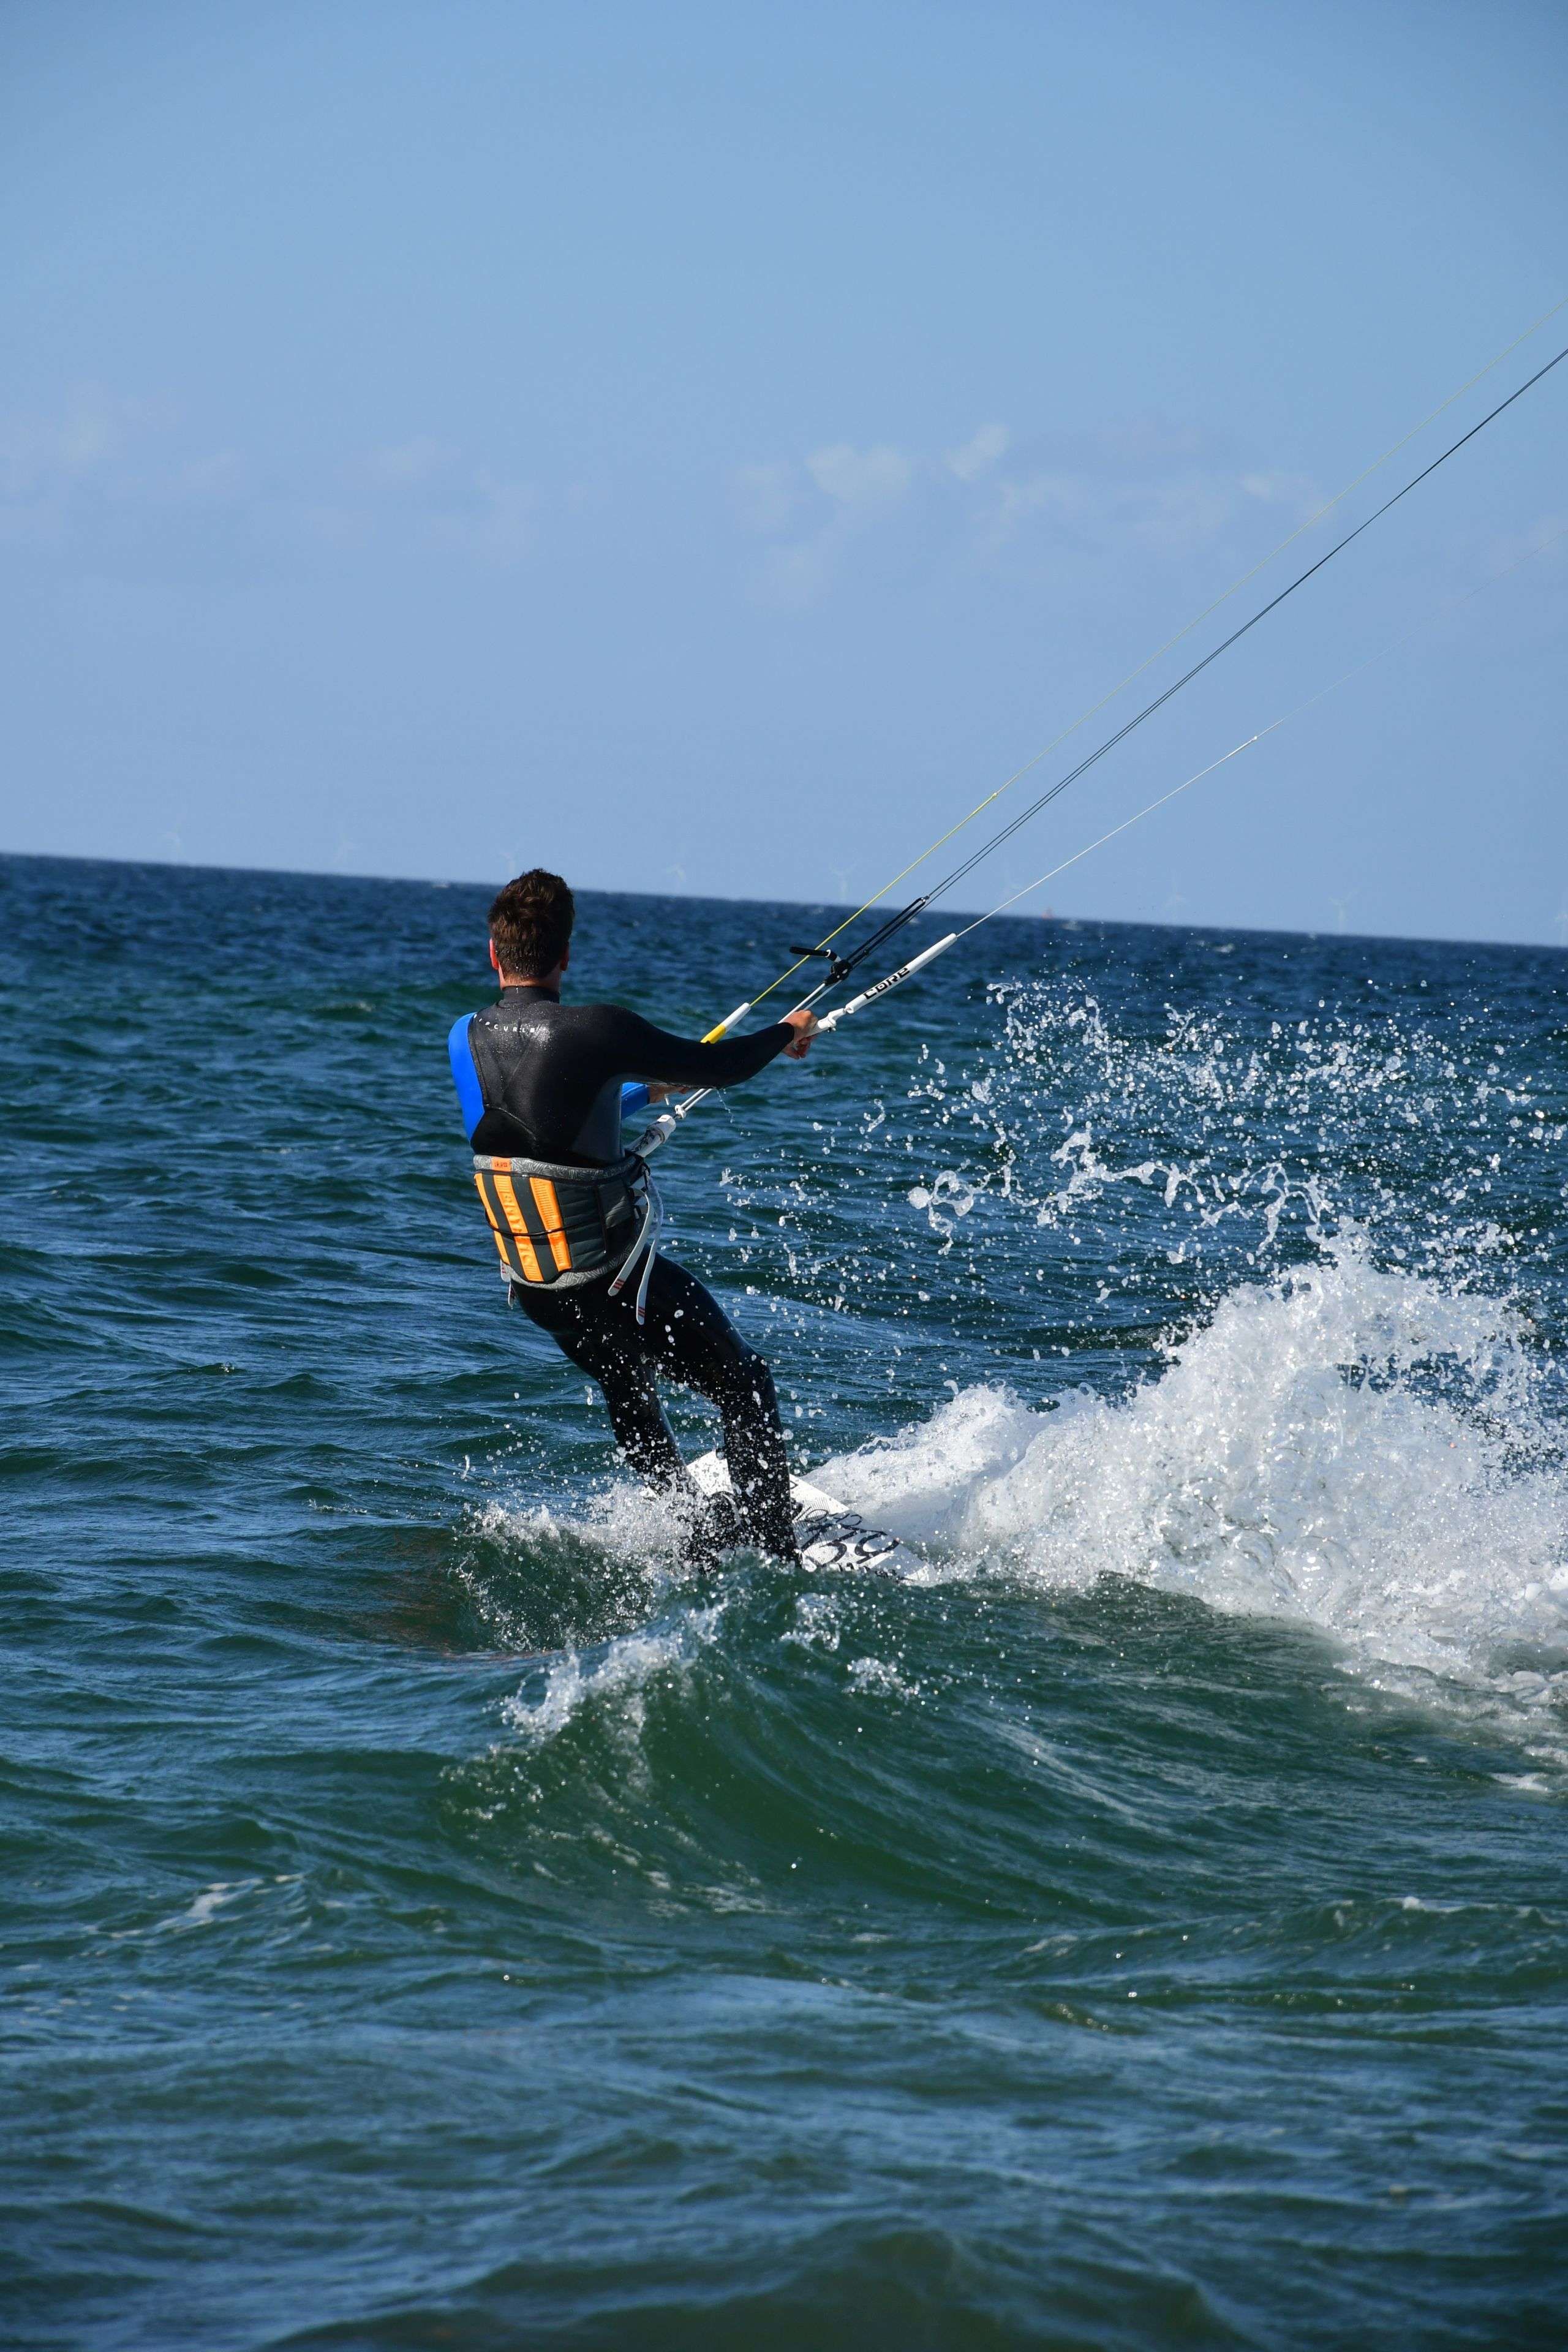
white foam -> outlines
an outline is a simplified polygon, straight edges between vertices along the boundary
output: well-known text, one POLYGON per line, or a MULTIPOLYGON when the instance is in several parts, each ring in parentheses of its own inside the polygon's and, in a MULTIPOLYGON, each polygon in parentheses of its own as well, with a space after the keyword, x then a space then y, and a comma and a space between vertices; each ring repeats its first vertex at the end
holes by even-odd
POLYGON ((1036 1412, 1001 1387, 972 1387, 898 1439, 837 1460, 817 1474, 838 1496, 906 1539, 942 1546, 958 1561, 996 1563, 1048 1588, 1085 1587, 1109 1572, 1197 1597, 1214 1608, 1295 1618, 1344 1642, 1360 1660, 1486 1680, 1533 1707, 1563 1695, 1562 1644, 1568 1639, 1568 1487, 1518 1322, 1507 1308, 1411 1273, 1380 1271, 1351 1243, 1317 1269, 1236 1289, 1205 1326, 1170 1351, 1167 1368, 1120 1404, 1079 1392, 1053 1412, 1036 1412))
POLYGON ((868 1655, 851 1661, 847 1667, 847 1682, 857 1694, 910 1698, 920 1696, 920 1685, 906 1679, 889 1661, 868 1655))
POLYGON ((253 1877, 235 1882, 216 1882, 199 1890, 185 1907, 143 1927, 110 1931, 109 1941, 140 1940, 146 1937, 184 1934, 208 1927, 220 1912, 236 1903, 266 1888, 292 1886, 298 1884, 298 1874, 283 1874, 268 1878, 253 1877))
POLYGON ((567 1538, 637 1563, 647 1571, 678 1569, 684 1559, 688 1530, 668 1498, 629 1480, 617 1480, 574 1514, 561 1514, 545 1506, 521 1507, 492 1501, 469 1513, 470 1524, 485 1538, 517 1549, 567 1538))
POLYGON ((841 1635, 839 1596, 836 1593, 814 1592, 797 1597, 792 1624, 779 1637, 784 1644, 831 1654, 837 1650, 841 1635))
POLYGON ((543 1746, 555 1737, 588 1705, 604 1704, 619 1734, 634 1741, 642 1729, 647 1693, 655 1682, 689 1672, 699 1655, 714 1641, 723 1616, 722 1602, 709 1608, 688 1610, 670 1626, 626 1634, 608 1642, 589 1664, 577 1651, 568 1651, 551 1665, 542 1694, 533 1699, 517 1693, 502 1706, 503 1720, 531 1746, 543 1746))

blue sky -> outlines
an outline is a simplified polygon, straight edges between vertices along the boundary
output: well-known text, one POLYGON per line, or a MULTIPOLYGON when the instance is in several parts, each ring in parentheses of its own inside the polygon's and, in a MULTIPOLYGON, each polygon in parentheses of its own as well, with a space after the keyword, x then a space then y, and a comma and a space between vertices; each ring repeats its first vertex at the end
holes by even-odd
MULTIPOLYGON (((0 595, 9 671, 0 846, 486 880, 537 860, 594 886, 778 897, 858 897, 1054 735, 1568 289, 1568 11, 1548 5, 113 5, 11 0, 1 20, 0 595)), ((1568 364, 963 887, 972 907, 1027 878, 1418 623, 1416 637, 1043 894, 1059 913, 1544 940, 1568 937, 1568 804, 1562 752, 1567 568, 1568 364)), ((1566 310, 1338 511, 1353 519, 1568 338, 1566 310)), ((1282 561, 1226 614, 1289 576, 1282 561)))

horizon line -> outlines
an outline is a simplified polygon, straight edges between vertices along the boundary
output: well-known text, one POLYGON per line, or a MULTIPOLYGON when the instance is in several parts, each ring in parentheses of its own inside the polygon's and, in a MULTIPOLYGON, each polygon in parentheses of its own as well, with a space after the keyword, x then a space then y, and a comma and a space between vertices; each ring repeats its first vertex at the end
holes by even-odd
MULTIPOLYGON (((1153 929, 1272 938, 1436 947, 1468 947, 1568 955, 1568 941, 1502 940, 1420 933, 1374 933, 1332 929, 1296 929, 1269 925, 1184 922, 1171 919, 1057 914, 1049 908, 1025 915, 948 907, 943 915, 957 919, 1052 924, 1063 928, 1153 929)), ((464 877, 436 877, 226 863, 192 859, 134 857, 99 854, 0 849, 0 862, 121 866, 163 872, 263 877, 435 889, 489 889, 499 886, 464 877)), ((585 882, 571 887, 598 896, 627 898, 683 899, 700 905, 819 908, 837 912, 849 904, 826 898, 753 898, 721 892, 628 890, 585 882)), ((868 914, 880 899, 859 909, 868 914)))

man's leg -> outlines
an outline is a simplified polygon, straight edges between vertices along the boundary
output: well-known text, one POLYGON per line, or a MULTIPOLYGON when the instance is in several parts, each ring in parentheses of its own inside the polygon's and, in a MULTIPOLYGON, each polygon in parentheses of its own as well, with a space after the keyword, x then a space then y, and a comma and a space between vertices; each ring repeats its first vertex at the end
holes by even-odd
POLYGON ((787 1460, 772 1373, 765 1360, 744 1342, 710 1293, 684 1268, 662 1257, 656 1261, 650 1282, 644 1334, 663 1369, 717 1405, 723 1420, 725 1454, 732 1487, 749 1538, 761 1548, 789 1560, 797 1557, 787 1460))
POLYGON ((678 1489, 688 1485, 684 1464, 657 1395, 651 1348, 633 1315, 623 1312, 622 1300, 609 1298, 605 1283, 553 1295, 526 1291, 514 1284, 511 1295, 536 1325, 549 1333, 566 1356, 602 1388, 616 1439, 632 1469, 659 1490, 678 1489))

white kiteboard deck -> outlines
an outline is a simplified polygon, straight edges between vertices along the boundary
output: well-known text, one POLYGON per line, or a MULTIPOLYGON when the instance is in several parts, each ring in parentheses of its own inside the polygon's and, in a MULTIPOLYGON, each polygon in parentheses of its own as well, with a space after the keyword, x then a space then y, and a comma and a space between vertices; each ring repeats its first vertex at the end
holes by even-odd
MULTIPOLYGON (((920 1572, 925 1563, 891 1533, 868 1525, 860 1515, 813 1482, 797 1477, 791 1480, 795 1531, 803 1566, 814 1570, 859 1570, 897 1578, 920 1572)), ((706 1496, 732 1491, 723 1455, 711 1450, 689 1465, 693 1480, 706 1496)))

